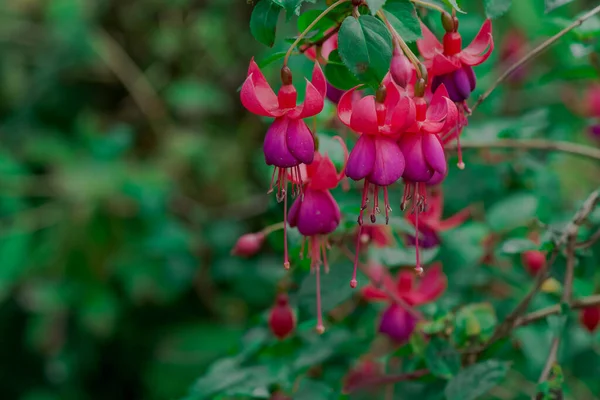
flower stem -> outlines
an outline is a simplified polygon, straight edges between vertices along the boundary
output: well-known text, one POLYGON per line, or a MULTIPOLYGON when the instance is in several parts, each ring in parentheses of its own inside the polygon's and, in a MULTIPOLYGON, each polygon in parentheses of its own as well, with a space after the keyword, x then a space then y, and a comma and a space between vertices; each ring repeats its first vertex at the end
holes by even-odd
POLYGON ((288 59, 292 52, 300 42, 312 29, 317 23, 331 11, 339 5, 348 2, 352 0, 339 0, 334 3, 322 12, 296 39, 290 47, 285 55, 283 63, 285 67, 288 63, 288 59))
POLYGON ((280 222, 266 227, 262 229, 262 233, 266 236, 275 231, 283 229, 285 225, 285 222, 280 222))
POLYGON ((392 35, 398 45, 409 59, 414 66, 415 67, 418 78, 422 78, 421 73, 420 62, 415 54, 411 50, 398 33, 390 23, 386 16, 382 11, 378 11, 377 14, 383 21, 392 35))
POLYGON ((442 13, 445 12, 446 12, 443 8, 435 4, 429 3, 425 1, 419 0, 409 0, 412 2, 416 5, 418 5, 427 8, 433 9, 438 11, 442 13))

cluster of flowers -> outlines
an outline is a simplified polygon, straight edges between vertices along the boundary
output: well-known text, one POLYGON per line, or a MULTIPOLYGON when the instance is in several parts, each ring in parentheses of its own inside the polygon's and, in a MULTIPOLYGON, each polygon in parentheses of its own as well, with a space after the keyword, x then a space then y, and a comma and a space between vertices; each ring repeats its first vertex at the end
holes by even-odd
MULTIPOLYGON (((324 332, 320 308, 320 267, 328 268, 326 253, 328 235, 336 230, 341 220, 340 208, 330 191, 346 177, 363 183, 354 271, 350 283, 353 288, 357 286, 356 277, 360 244, 368 237, 382 236, 376 225, 363 225, 365 212, 369 214, 371 223, 375 224, 381 210, 379 202, 382 193, 382 206, 387 225, 392 210, 388 192, 388 187, 403 179, 404 194, 400 204, 401 210, 411 210, 407 218, 415 227, 414 244, 416 251, 415 269, 418 275, 423 274, 418 247, 435 245, 438 231, 446 228, 441 225, 441 192, 436 188, 446 177, 448 169, 443 145, 459 138, 470 111, 465 102, 476 87, 476 76, 472 67, 486 61, 494 47, 491 22, 487 19, 470 45, 463 49, 456 17, 443 12, 442 23, 446 32, 442 42, 422 23, 423 38, 416 42, 423 62, 404 54, 397 40, 389 72, 374 95, 363 95, 360 85, 342 94, 327 82, 319 63, 326 63, 328 54, 337 47, 337 35, 332 35, 322 46, 321 51, 304 53, 316 60, 311 81, 306 81, 306 93, 302 104, 297 105, 297 91, 293 83, 291 70, 285 64, 281 70, 282 85, 276 95, 255 62, 251 61, 246 79, 241 90, 241 103, 252 113, 274 119, 265 136, 263 149, 266 163, 274 167, 270 191, 276 191, 278 201, 284 203, 284 267, 290 267, 287 245, 287 225, 294 227, 307 239, 311 267, 316 275, 318 316, 317 331, 324 332), (339 172, 327 155, 319 153, 314 135, 303 119, 320 114, 326 98, 337 104, 337 114, 340 121, 358 135, 358 140, 349 154, 343 141, 339 140, 345 154, 345 165, 339 172), (288 210, 288 190, 295 200, 288 210)), ((447 285, 441 266, 435 266, 424 275, 420 284, 412 290, 412 273, 401 272, 398 285, 378 268, 370 268, 369 279, 382 285, 406 303, 414 305, 435 299, 447 285)), ((374 287, 368 286, 362 289, 365 298, 373 300, 390 300, 390 306, 382 318, 380 330, 393 338, 404 340, 416 323, 416 318, 397 305, 395 299, 381 293, 374 287)), ((286 336, 286 328, 293 329, 293 318, 281 311, 290 307, 282 296, 272 312, 271 325, 282 325, 274 329, 278 336, 286 336)), ((242 237, 233 251, 238 254, 250 254, 260 248, 265 234, 257 233, 242 237)), ((448 224, 456 224, 466 216, 463 212, 448 224)), ((459 149, 459 169, 464 167, 459 149)))

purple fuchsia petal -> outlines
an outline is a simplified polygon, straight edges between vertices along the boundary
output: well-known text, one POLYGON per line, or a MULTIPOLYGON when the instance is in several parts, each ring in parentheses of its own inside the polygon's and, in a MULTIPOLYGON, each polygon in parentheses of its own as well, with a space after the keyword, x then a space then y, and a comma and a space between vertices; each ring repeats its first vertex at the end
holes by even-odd
POLYGON ((494 48, 494 43, 492 35, 492 23, 490 19, 487 19, 476 36, 471 43, 458 54, 459 57, 463 64, 474 66, 481 64, 490 56, 494 48))
POLYGON ((344 91, 333 86, 329 83, 327 83, 327 89, 326 96, 332 103, 337 104, 339 103, 341 98, 345 92, 344 91))
POLYGON ((592 137, 596 140, 600 139, 600 124, 596 124, 589 127, 589 131, 592 137))
POLYGON ((350 127, 356 132, 361 133, 374 134, 378 133, 379 129, 375 103, 375 97, 371 95, 363 98, 356 102, 352 107, 352 114, 350 120, 350 127))
POLYGON ((379 186, 387 186, 392 184, 398 180, 403 174, 405 166, 405 160, 401 150, 396 141, 391 139, 375 137, 374 139, 375 147, 375 161, 373 165, 373 169, 369 175, 369 181, 379 186))
POLYGON ((433 186, 441 184, 445 179, 447 175, 447 171, 446 174, 441 174, 437 172, 434 172, 434 173, 430 180, 425 183, 429 186, 433 186))
POLYGON ((422 137, 422 146, 425 159, 428 165, 436 172, 444 176, 446 175, 447 171, 447 165, 444 151, 443 146, 438 136, 434 134, 423 134, 422 137))
POLYGON ((299 212, 303 202, 302 200, 302 196, 296 198, 296 199, 290 208, 288 212, 287 219, 287 221, 283 221, 289 223, 290 227, 297 227, 298 223, 298 220, 299 212))
POLYGON ((314 139, 311 132, 305 122, 301 120, 288 119, 289 121, 286 134, 286 140, 287 148, 294 157, 302 163, 309 164, 313 161, 315 149, 314 139))
POLYGON ((475 91, 477 79, 473 69, 471 66, 465 65, 462 69, 464 70, 468 78, 471 92, 475 91))
MULTIPOLYGON (((469 78, 468 74, 464 67, 454 72, 453 77, 454 83, 457 90, 457 94, 459 95, 460 100, 456 100, 452 99, 454 101, 462 102, 470 97, 472 91, 471 86, 471 82, 469 78)), ((468 69, 472 67, 467 66, 468 69)))
POLYGON ((433 175, 434 171, 426 162, 422 146, 421 134, 417 133, 405 133, 398 142, 405 159, 405 168, 402 176, 406 180, 414 182, 427 182, 433 175))
POLYGON ((396 304, 391 304, 382 314, 378 331, 390 337, 394 341, 398 343, 404 343, 409 339, 417 324, 417 319, 402 307, 396 304))
POLYGON ((356 144, 350 153, 348 161, 345 170, 345 175, 354 180, 360 180, 368 176, 373 169, 376 157, 376 149, 374 140, 371 136, 363 134, 359 138, 356 144))
POLYGON ((322 234, 328 234, 334 231, 340 223, 340 211, 336 202, 328 191, 315 190, 307 189, 304 193, 304 199, 298 198, 294 204, 300 201, 300 204, 296 221, 299 232, 305 236, 312 236, 322 234))
POLYGON ((300 161, 296 159, 288 149, 286 139, 289 123, 294 120, 291 120, 285 116, 276 118, 269 128, 264 139, 263 148, 266 163, 269 165, 273 165, 282 168, 286 168, 298 165, 300 161))

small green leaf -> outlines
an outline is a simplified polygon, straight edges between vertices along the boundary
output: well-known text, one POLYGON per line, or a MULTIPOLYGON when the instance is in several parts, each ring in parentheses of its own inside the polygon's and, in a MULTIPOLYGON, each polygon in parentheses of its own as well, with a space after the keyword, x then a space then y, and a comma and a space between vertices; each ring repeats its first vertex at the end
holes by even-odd
POLYGON ((456 343, 463 344, 471 338, 476 337, 482 340, 486 340, 490 338, 494 330, 497 323, 497 318, 493 307, 487 303, 480 303, 478 304, 471 304, 461 308, 456 314, 455 324, 455 328, 453 336, 456 343))
POLYGON ((420 22, 417 16, 413 3, 408 0, 388 0, 384 7, 384 12, 389 22, 405 41, 406 42, 413 42, 422 37, 420 22))
POLYGON ((529 239, 519 238, 511 239, 505 241, 502 245, 502 252, 506 254, 519 254, 531 250, 535 250, 539 247, 529 239))
POLYGON ((491 19, 497 18, 505 14, 510 8, 512 4, 512 0, 485 0, 485 12, 487 17, 491 19))
POLYGON ((424 323, 421 327, 422 332, 429 335, 433 335, 445 331, 453 323, 454 319, 454 315, 450 313, 431 321, 424 323))
POLYGON ((386 2, 386 0, 366 0, 366 2, 372 14, 373 15, 374 15, 383 7, 386 2))
POLYGON ((335 87, 342 90, 347 90, 360 84, 360 82, 347 67, 343 63, 339 56, 338 50, 334 50, 329 56, 329 60, 325 67, 324 72, 328 82, 335 87))
POLYGON ((274 45, 276 33, 276 27, 279 15, 282 8, 270 0, 262 0, 257 3, 252 12, 250 22, 250 29, 253 36, 260 42, 270 47, 274 45))
POLYGON ((548 13, 552 11, 557 8, 572 2, 574 0, 545 0, 545 12, 548 13))
POLYGON ((459 6, 457 3, 457 0, 444 0, 444 2, 448 4, 452 7, 458 12, 463 13, 465 13, 459 6))
POLYGON ((357 19, 353 17, 347 17, 342 24, 339 34, 339 42, 338 49, 341 59, 351 72, 364 82, 374 87, 379 86, 380 82, 387 73, 390 66, 392 55, 392 42, 391 35, 381 20, 369 15, 362 15, 357 19))
POLYGON ((425 351, 425 361, 429 369, 433 375, 443 378, 448 379, 458 373, 461 365, 460 354, 452 347, 450 343, 437 337, 432 337, 425 351))
POLYGON ((495 360, 489 360, 475 364, 459 372, 448 384, 445 389, 446 400, 475 400, 479 398, 503 380, 510 368, 510 364, 506 362, 502 362, 495 360))

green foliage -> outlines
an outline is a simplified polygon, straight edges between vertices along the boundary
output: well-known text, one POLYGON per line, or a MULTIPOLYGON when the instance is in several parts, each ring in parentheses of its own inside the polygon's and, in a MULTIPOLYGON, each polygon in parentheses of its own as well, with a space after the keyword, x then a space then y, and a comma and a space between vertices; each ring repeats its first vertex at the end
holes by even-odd
POLYGON ((260 42, 270 47, 274 46, 277 22, 281 10, 281 6, 270 0, 262 0, 254 7, 250 21, 250 29, 253 36, 260 42))
POLYGON ((507 13, 511 6, 512 0, 485 0, 485 11, 488 18, 494 19, 499 17, 507 13))
POLYGON ((477 399, 502 381, 505 377, 510 368, 510 364, 496 360, 488 360, 468 367, 458 373, 446 386, 445 393, 447 400, 473 400, 477 399))
POLYGON ((413 3, 407 0, 388 0, 385 5, 384 12, 386 17, 390 23, 407 43, 413 42, 422 37, 420 23, 413 3))

